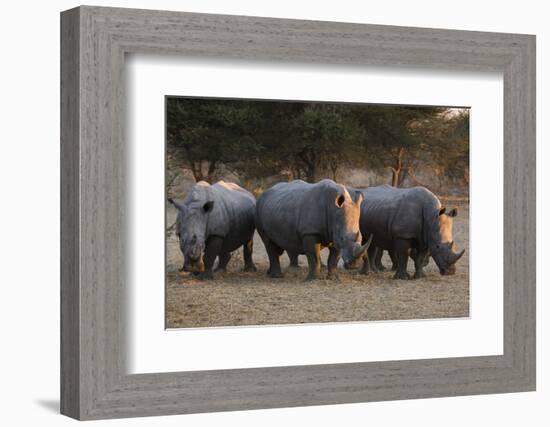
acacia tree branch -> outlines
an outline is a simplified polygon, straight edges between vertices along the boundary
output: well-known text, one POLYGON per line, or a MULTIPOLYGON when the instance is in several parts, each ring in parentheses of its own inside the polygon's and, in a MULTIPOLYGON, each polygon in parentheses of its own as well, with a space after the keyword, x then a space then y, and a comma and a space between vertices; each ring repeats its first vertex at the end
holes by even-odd
POLYGON ((429 190, 433 192, 433 189, 429 186, 423 183, 413 174, 412 169, 411 167, 407 168, 408 174, 411 179, 415 184, 425 187, 429 190))
POLYGON ((298 157, 305 163, 307 167, 311 168, 315 167, 314 161, 309 158, 308 159, 307 152, 308 148, 304 148, 303 150, 297 153, 298 157))
POLYGON ((208 170, 208 180, 211 181, 214 173, 216 169, 217 164, 217 160, 211 160, 210 163, 208 170))

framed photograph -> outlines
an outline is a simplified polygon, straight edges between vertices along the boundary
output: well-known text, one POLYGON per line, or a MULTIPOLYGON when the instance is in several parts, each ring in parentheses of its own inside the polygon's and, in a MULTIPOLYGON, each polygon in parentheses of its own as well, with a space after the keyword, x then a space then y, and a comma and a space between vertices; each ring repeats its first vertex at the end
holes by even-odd
POLYGON ((325 102, 166 97, 166 191, 168 195, 166 254, 166 328, 180 328, 436 318, 469 317, 469 271, 467 259, 459 262, 467 249, 454 250, 469 244, 469 108, 442 106, 413 106, 325 102), (410 257, 415 269, 411 276, 406 269, 410 257), (393 279, 405 280, 418 279, 400 286, 393 279), (299 256, 303 254, 308 268, 306 274, 299 256), (283 251, 288 255, 288 263, 280 260, 283 251), (429 188, 446 197, 437 197, 429 188))
POLYGON ((61 262, 61 412, 76 419, 98 419, 527 391, 535 390, 535 36, 82 6, 61 13, 61 262))

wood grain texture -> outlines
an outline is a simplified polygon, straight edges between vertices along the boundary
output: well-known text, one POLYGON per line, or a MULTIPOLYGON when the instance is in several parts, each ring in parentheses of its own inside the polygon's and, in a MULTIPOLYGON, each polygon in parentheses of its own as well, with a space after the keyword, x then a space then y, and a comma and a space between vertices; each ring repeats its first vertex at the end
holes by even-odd
POLYGON ((61 227, 61 293, 60 297, 61 319, 60 353, 61 357, 60 383, 61 389, 61 412, 76 418, 80 413, 80 353, 79 339, 80 309, 79 269, 80 265, 79 250, 79 105, 80 88, 79 83, 79 10, 72 10, 65 13, 61 21, 61 109, 60 113, 61 121, 60 133, 61 137, 60 162, 62 166, 61 177, 61 227))
POLYGON ((123 9, 83 7, 62 13, 62 393, 62 413, 80 419, 92 419, 297 406, 535 390, 535 36, 429 29, 123 9), (129 235, 125 226, 127 169, 124 130, 125 114, 124 55, 128 53, 173 54, 195 57, 290 61, 296 65, 312 63, 352 66, 383 65, 460 70, 502 71, 504 78, 504 172, 504 355, 497 356, 228 370, 128 375, 126 368, 126 286, 130 277, 126 254, 129 235))

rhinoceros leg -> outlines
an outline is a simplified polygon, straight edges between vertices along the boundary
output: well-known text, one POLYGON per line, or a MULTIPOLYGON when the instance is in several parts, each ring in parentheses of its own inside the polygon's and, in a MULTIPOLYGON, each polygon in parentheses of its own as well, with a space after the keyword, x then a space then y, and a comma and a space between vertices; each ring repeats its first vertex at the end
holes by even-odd
POLYGON ((375 273, 377 273, 381 270, 378 268, 379 260, 383 253, 383 249, 379 247, 374 247, 372 251, 368 253, 369 262, 371 271, 375 273))
POLYGON ((386 269, 384 265, 382 263, 383 249, 379 248, 378 249, 374 260, 374 264, 377 271, 385 271, 386 269))
POLYGON ((228 264, 231 258, 231 253, 220 253, 218 257, 218 264, 214 271, 216 272, 219 271, 225 271, 228 264))
POLYGON ((380 249, 374 246, 372 246, 368 248, 367 252, 363 257, 363 265, 360 274, 368 274, 372 272, 375 272, 374 265, 374 260, 378 251, 380 251, 380 249))
POLYGON ((340 258, 340 251, 333 247, 329 247, 329 255, 327 263, 327 271, 328 269, 327 277, 328 279, 337 278, 337 276, 336 271, 338 262, 340 258))
POLYGON ((204 280, 213 279, 213 271, 212 271, 215 259, 220 255, 221 247, 222 249, 223 239, 217 236, 212 236, 207 239, 206 244, 205 251, 203 256, 204 264, 204 271, 199 274, 197 278, 204 280))
POLYGON ((283 276, 281 269, 279 258, 283 251, 280 247, 279 247, 267 237, 260 234, 264 243, 269 260, 270 265, 267 274, 269 277, 276 278, 282 278, 283 276))
POLYGON ((425 273, 423 271, 424 266, 426 266, 426 260, 429 258, 428 253, 428 249, 424 250, 415 250, 414 257, 415 272, 414 277, 415 279, 425 277, 425 273))
POLYGON ((320 244, 317 237, 313 235, 303 236, 303 248, 308 260, 309 272, 306 280, 315 280, 319 278, 320 274, 320 268, 321 264, 320 259, 320 244))
POLYGON ((394 242, 394 254, 396 258, 397 264, 397 269, 394 278, 396 279, 407 280, 411 278, 407 272, 407 266, 410 249, 411 244, 409 240, 401 239, 396 239, 394 242))
POLYGON ((252 259, 253 245, 253 240, 251 239, 243 245, 243 256, 245 265, 244 266, 244 271, 247 272, 255 272, 256 268, 254 264, 252 259))
POLYGON ((297 268, 299 267, 298 260, 298 254, 293 252, 288 252, 287 250, 287 254, 290 262, 289 267, 293 268, 297 268))
POLYGON ((398 267, 397 260, 397 259, 393 250, 391 248, 389 251, 388 249, 388 253, 392 262, 392 266, 391 269, 392 271, 396 271, 398 267))
POLYGON ((413 261, 417 258, 418 254, 418 250, 415 248, 411 248, 410 253, 410 257, 413 261))

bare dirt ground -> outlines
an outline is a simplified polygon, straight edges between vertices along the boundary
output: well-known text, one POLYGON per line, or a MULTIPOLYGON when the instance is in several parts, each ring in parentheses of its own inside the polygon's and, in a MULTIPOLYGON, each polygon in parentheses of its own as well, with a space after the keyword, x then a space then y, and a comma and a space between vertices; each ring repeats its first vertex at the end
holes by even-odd
MULTIPOLYGON (((284 253, 281 260, 285 277, 281 279, 272 279, 266 276, 268 261, 264 246, 259 236, 255 234, 253 259, 258 269, 256 273, 243 273, 242 250, 234 253, 226 273, 216 273, 213 281, 201 281, 178 272, 182 264, 182 257, 175 234, 171 233, 167 240, 166 327, 173 328, 308 323, 465 317, 469 316, 469 204, 459 200, 441 200, 448 207, 459 206, 459 213, 454 222, 454 239, 458 249, 466 248, 466 252, 457 265, 455 276, 441 276, 432 259, 425 269, 427 278, 406 281, 394 280, 392 271, 362 276, 357 270, 347 271, 340 266, 337 279, 306 282, 307 262, 305 256, 299 256, 299 269, 288 268, 288 259, 284 253)), ((168 226, 175 221, 174 208, 168 208, 168 226)), ((386 253, 382 261, 386 267, 392 266, 386 253)), ((324 263, 329 251, 325 249, 322 253, 324 263)), ((412 261, 409 261, 409 273, 414 271, 412 261)))

